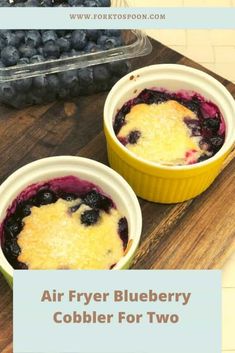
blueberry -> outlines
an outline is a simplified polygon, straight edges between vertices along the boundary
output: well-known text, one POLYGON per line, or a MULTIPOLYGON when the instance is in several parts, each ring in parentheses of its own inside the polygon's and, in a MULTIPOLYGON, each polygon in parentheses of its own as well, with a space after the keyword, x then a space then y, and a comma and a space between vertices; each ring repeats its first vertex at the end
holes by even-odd
POLYGON ((55 59, 59 58, 60 54, 60 49, 58 45, 53 43, 53 42, 50 41, 46 43, 43 49, 44 57, 47 59, 55 59))
POLYGON ((86 32, 83 30, 76 30, 72 32, 71 41, 73 48, 77 50, 81 50, 85 47, 87 43, 87 39, 86 32))
POLYGON ((0 37, 0 51, 2 51, 2 49, 6 46, 6 42, 5 42, 4 38, 0 37))
POLYGON ((93 190, 89 192, 88 192, 84 198, 83 201, 85 204, 92 208, 100 208, 102 200, 102 196, 101 194, 94 190, 93 190))
POLYGON ((184 120, 185 123, 191 131, 191 136, 201 136, 202 134, 200 125, 200 121, 198 120, 187 117, 185 117, 184 120))
POLYGON ((89 29, 90 30, 86 30, 87 38, 92 41, 94 42, 98 42, 97 41, 99 37, 102 33, 101 30, 89 29))
POLYGON ((99 0, 100 6, 103 7, 110 7, 111 5, 111 0, 99 0))
POLYGON ((114 74, 121 77, 125 75, 129 72, 131 71, 131 65, 129 61, 116 61, 109 63, 109 70, 114 74))
POLYGON ((78 6, 83 5, 83 2, 85 1, 81 0, 68 0, 68 4, 72 7, 74 7, 78 6))
POLYGON ((22 224, 21 223, 16 221, 12 216, 10 219, 8 219, 4 227, 4 229, 7 235, 8 236, 12 238, 16 237, 18 235, 22 228, 22 224))
POLYGON ((103 47, 106 41, 109 37, 106 35, 102 34, 99 38, 98 37, 97 44, 101 45, 103 47))
POLYGON ((66 36, 67 33, 68 35, 69 31, 67 30, 56 30, 56 34, 58 37, 62 37, 66 36))
POLYGON ((30 31, 26 31, 25 37, 25 41, 26 45, 28 45, 34 48, 36 48, 40 46, 41 42, 41 36, 39 32, 40 31, 34 30, 28 30, 30 31))
POLYGON ((65 38, 70 40, 72 36, 72 32, 74 31, 67 31, 67 32, 64 36, 65 38))
POLYGON ((43 56, 44 55, 43 51, 43 47, 41 46, 37 48, 37 54, 43 56))
POLYGON ((27 92, 30 88, 32 84, 32 78, 24 78, 26 79, 22 79, 16 80, 14 81, 14 85, 17 91, 23 92, 27 92))
POLYGON ((207 128, 212 130, 213 132, 217 132, 219 130, 220 126, 220 119, 218 118, 206 118, 208 119, 204 119, 203 124, 203 126, 207 128))
POLYGON ((90 53, 97 52, 102 50, 101 46, 100 46, 93 42, 88 42, 88 43, 84 49, 86 52, 90 53))
POLYGON ((113 48, 118 47, 122 45, 122 41, 120 37, 107 37, 107 38, 103 44, 102 43, 102 47, 106 50, 112 49, 113 48))
POLYGON ((7 254, 12 258, 17 258, 19 255, 21 251, 21 250, 18 244, 16 239, 11 239, 11 241, 7 241, 5 245, 5 249, 7 254))
POLYGON ((81 55, 81 51, 73 49, 69 52, 69 56, 72 57, 81 55))
POLYGON ((127 219, 124 217, 120 219, 118 223, 118 232, 121 239, 123 243, 123 247, 125 250, 128 242, 128 226, 127 219))
POLYGON ((118 29, 107 29, 109 30, 104 30, 104 35, 111 37, 120 37, 121 35, 121 31, 118 29))
POLYGON ((11 6, 18 7, 25 7, 25 4, 27 3, 21 2, 23 3, 18 2, 20 3, 16 3, 14 6, 14 4, 11 6))
POLYGON ((61 86, 58 92, 58 94, 59 98, 63 99, 69 97, 70 95, 70 93, 69 88, 62 87, 61 86))
POLYGON ((190 110, 196 114, 199 115, 200 113, 200 102, 196 100, 187 101, 184 100, 180 102, 190 110))
POLYGON ((128 142, 131 144, 136 144, 141 135, 140 131, 136 130, 132 131, 131 131, 128 137, 128 142))
POLYGON ((44 61, 44 57, 41 55, 37 54, 33 56, 30 58, 30 63, 36 63, 43 62, 44 61))
POLYGON ((19 48, 19 50, 21 57, 27 58, 31 58, 32 56, 36 55, 37 52, 35 48, 33 48, 30 46, 26 44, 22 44, 19 48))
POLYGON ((113 205, 111 199, 110 199, 107 197, 94 190, 93 190, 89 192, 88 192, 83 199, 83 203, 87 205, 92 208, 97 209, 101 209, 107 212, 108 212, 113 205))
POLYGON ((125 121, 125 112, 124 114, 123 110, 120 110, 116 116, 114 123, 114 126, 113 126, 115 134, 117 135, 119 132, 122 126, 124 125, 125 121))
POLYGON ((11 6, 7 0, 1 0, 0 3, 0 7, 10 7, 11 6))
POLYGON ((15 95, 15 90, 13 86, 13 83, 11 82, 5 82, 0 84, 0 94, 1 98, 8 100, 13 98, 15 95))
POLYGON ((25 7, 39 7, 40 6, 40 2, 37 0, 27 0, 24 4, 25 7))
POLYGON ((19 53, 17 49, 15 47, 11 46, 6 46, 1 52, 1 59, 4 65, 7 66, 12 66, 16 65, 19 59, 19 53))
POLYGON ((101 65, 94 66, 93 70, 94 76, 94 80, 97 82, 106 82, 108 81, 110 77, 110 73, 106 64, 99 64, 101 65))
POLYGON ((25 202, 21 204, 20 204, 18 208, 18 214, 23 218, 29 216, 31 213, 31 209, 32 205, 30 203, 26 202, 25 202))
POLYGON ((69 40, 69 39, 62 37, 57 40, 57 44, 59 47, 61 52, 68 52, 70 50, 71 44, 69 40))
POLYGON ((43 0, 42 2, 42 6, 47 7, 52 7, 54 5, 55 1, 53 0, 43 0))
POLYGON ((81 223, 86 225, 87 226, 93 225, 96 224, 100 217, 99 210, 91 209, 93 210, 87 210, 82 213, 80 217, 81 223))
POLYGON ((44 189, 39 191, 36 198, 39 206, 41 205, 45 205, 49 204, 54 203, 57 201, 57 197, 56 197, 55 193, 50 190, 46 190, 44 189))
POLYGON ((44 44, 51 41, 51 42, 55 42, 57 39, 58 38, 56 32, 52 30, 46 30, 42 32, 42 41, 44 44))
POLYGON ((100 4, 98 0, 85 0, 84 2, 84 6, 87 7, 99 7, 100 5, 100 4))
POLYGON ((60 80, 62 84, 65 88, 71 88, 75 86, 78 82, 78 75, 77 70, 68 70, 70 71, 66 71, 59 74, 60 80))
POLYGON ((28 103, 27 99, 28 97, 28 93, 27 95, 24 93, 17 92, 17 93, 14 98, 14 99, 9 101, 9 104, 14 107, 17 108, 22 108, 29 104, 28 103))
POLYGON ((143 99, 144 102, 146 102, 146 104, 151 104, 155 103, 157 104, 162 103, 167 101, 171 98, 167 92, 158 91, 145 89, 145 90, 142 91, 138 98, 143 99))
POLYGON ((30 105, 40 104, 44 102, 45 97, 44 96, 44 91, 39 89, 37 90, 34 89, 33 91, 28 93, 27 98, 27 103, 30 105))
POLYGON ((19 59, 17 64, 22 65, 30 64, 29 63, 29 58, 28 58, 23 57, 19 59))
POLYGON ((17 268, 21 270, 27 270, 28 268, 28 267, 25 263, 19 262, 16 264, 18 265, 17 268))
POLYGON ((79 70, 78 71, 78 76, 80 84, 85 88, 85 87, 90 86, 93 82, 94 77, 93 74, 93 69, 88 67, 89 68, 83 68, 79 70))
POLYGON ((20 42, 23 42, 25 38, 25 31, 21 30, 17 30, 16 29, 15 34, 18 38, 20 42))
POLYGON ((4 38, 6 32, 10 31, 8 30, 0 30, 0 37, 3 38, 4 38))
POLYGON ((57 91, 60 87, 59 83, 59 79, 57 75, 55 74, 51 74, 47 76, 47 78, 48 88, 54 91, 57 91))
POLYGON ((40 75, 42 76, 33 77, 33 85, 36 89, 43 90, 47 87, 47 79, 45 75, 44 76, 40 75))
POLYGON ((17 47, 19 46, 20 42, 19 38, 16 35, 16 34, 11 31, 6 31, 3 35, 3 39, 5 39, 6 46, 10 46, 17 47))
POLYGON ((4 68, 5 66, 0 59, 0 68, 4 68))
POLYGON ((73 97, 75 98, 79 97, 81 93, 83 93, 81 89, 80 83, 79 85, 78 83, 77 85, 73 87, 70 91, 70 97, 73 98, 73 97))
POLYGON ((97 43, 102 46, 105 50, 108 50, 122 45, 123 44, 123 40, 122 40, 121 36, 113 36, 111 37, 105 34, 102 34, 98 39, 97 43))
POLYGON ((210 140, 212 147, 216 149, 216 150, 220 149, 224 142, 224 139, 222 137, 218 136, 216 137, 212 137, 210 140))

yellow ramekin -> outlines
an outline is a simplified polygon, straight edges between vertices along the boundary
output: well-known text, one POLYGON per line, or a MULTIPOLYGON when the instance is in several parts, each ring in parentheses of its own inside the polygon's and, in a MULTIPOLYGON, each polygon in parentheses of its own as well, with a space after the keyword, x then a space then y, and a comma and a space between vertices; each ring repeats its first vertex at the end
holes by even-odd
POLYGON ((203 192, 209 187, 220 172, 224 161, 233 147, 235 140, 235 102, 232 96, 224 86, 218 81, 209 75, 201 71, 186 66, 174 64, 162 64, 141 68, 125 76, 114 85, 106 100, 104 110, 104 130, 106 138, 108 155, 109 162, 112 168, 122 175, 132 187, 138 196, 150 201, 162 203, 178 203, 195 197, 203 192), (135 97, 145 88, 154 88, 154 87, 174 91, 185 90, 197 92, 210 101, 214 102, 219 108, 224 118, 226 126, 226 136, 224 145, 216 155, 206 161, 192 165, 182 166, 165 166, 160 164, 147 161, 135 155, 119 142, 115 135, 113 128, 113 122, 117 113, 124 103, 135 97))

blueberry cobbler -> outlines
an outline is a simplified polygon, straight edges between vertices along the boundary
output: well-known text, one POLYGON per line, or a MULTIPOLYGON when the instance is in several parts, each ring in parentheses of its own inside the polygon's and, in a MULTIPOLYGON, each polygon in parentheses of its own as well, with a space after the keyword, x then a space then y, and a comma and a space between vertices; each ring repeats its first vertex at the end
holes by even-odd
POLYGON ((7 215, 1 227, 2 249, 9 263, 16 269, 112 269, 124 254, 128 240, 128 226, 126 218, 120 214, 113 201, 92 183, 71 176, 55 179, 43 184, 35 184, 30 186, 20 194, 7 211, 7 215))
POLYGON ((224 143, 225 137, 225 123, 219 108, 213 103, 207 100, 197 93, 193 92, 182 91, 175 93, 165 91, 161 89, 144 89, 137 97, 124 104, 117 114, 114 121, 114 131, 119 141, 129 150, 138 156, 146 160, 163 164, 164 165, 185 165, 194 164, 206 160, 216 154, 220 149, 224 143))

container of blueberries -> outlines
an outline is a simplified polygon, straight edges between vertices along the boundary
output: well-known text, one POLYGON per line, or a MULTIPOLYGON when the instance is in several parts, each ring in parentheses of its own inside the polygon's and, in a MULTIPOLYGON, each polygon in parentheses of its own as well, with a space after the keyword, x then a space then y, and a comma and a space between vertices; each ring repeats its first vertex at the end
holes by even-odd
MULTIPOLYGON (((152 48, 149 40, 143 32, 135 30, 95 30, 0 30, 0 102, 18 108, 22 108, 30 105, 47 103, 59 99, 65 100, 83 95, 87 95, 108 90, 123 76, 131 70, 130 59, 135 57, 149 54, 152 48)), ((91 0, 54 0, 50 6, 110 6, 111 1, 91 0)), ((16 0, 10 4, 7 0, 0 0, 0 8, 5 1, 10 6, 49 6, 49 0, 16 0)), ((112 6, 121 6, 122 1, 113 1, 112 6)))

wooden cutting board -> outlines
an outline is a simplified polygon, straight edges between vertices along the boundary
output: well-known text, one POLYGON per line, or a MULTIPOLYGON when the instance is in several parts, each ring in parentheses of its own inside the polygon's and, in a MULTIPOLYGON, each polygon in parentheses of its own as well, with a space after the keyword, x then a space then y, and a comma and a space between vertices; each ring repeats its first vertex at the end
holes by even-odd
MULTIPOLYGON (((235 163, 232 153, 224 166, 224 170, 211 187, 204 194, 193 200, 175 205, 154 204, 140 199, 143 216, 143 231, 141 243, 135 258, 133 266, 134 269, 206 269, 221 268, 227 259, 235 249, 235 163)), ((57 155, 77 155, 91 158, 107 164, 105 141, 102 131, 102 112, 107 92, 92 96, 79 98, 67 103, 57 102, 43 106, 30 107, 24 110, 18 111, 5 106, 0 106, 0 183, 15 170, 24 165, 39 158, 57 155)), ((156 41, 152 40, 153 51, 148 57, 133 59, 133 67, 136 68, 159 63, 178 63, 198 68, 209 73, 223 83, 235 98, 235 85, 228 81, 214 74, 192 61, 186 58, 156 41)), ((12 353, 12 293, 1 275, 0 277, 0 353, 12 353)))

